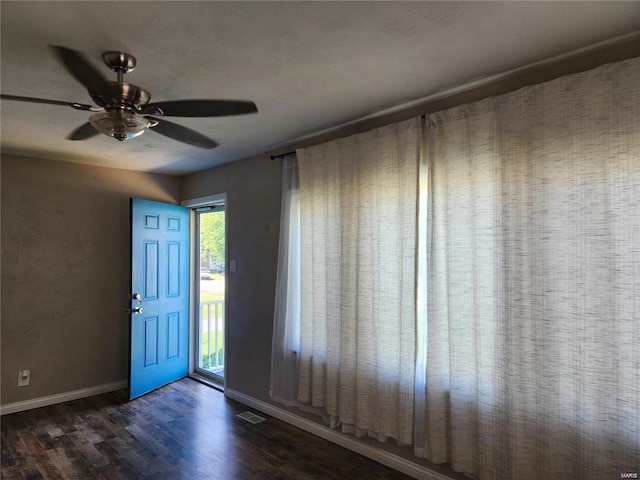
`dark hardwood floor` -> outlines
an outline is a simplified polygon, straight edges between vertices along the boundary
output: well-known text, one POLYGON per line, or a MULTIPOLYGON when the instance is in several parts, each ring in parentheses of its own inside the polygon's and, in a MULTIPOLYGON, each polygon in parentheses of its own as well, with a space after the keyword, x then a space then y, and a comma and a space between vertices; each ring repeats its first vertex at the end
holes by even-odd
POLYGON ((183 379, 129 403, 124 390, 3 416, 1 420, 1 479, 156 479, 160 480, 187 479, 255 480, 270 479, 363 479, 370 480, 389 479, 398 480, 411 478, 276 419, 262 414, 268 420, 254 425, 235 416, 250 409, 227 398, 220 392, 190 379, 183 379))

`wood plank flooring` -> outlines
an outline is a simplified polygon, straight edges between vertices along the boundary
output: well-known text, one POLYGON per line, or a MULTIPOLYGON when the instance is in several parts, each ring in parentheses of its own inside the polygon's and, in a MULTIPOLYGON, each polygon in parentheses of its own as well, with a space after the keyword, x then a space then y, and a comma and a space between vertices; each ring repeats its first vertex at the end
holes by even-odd
POLYGON ((1 416, 1 479, 68 479, 75 480, 98 479, 111 480, 122 479, 195 480, 332 479, 401 480, 409 477, 290 425, 260 413, 267 420, 255 425, 240 419, 235 415, 251 409, 227 398, 220 392, 190 379, 183 379, 129 403, 124 390, 9 415, 1 416))

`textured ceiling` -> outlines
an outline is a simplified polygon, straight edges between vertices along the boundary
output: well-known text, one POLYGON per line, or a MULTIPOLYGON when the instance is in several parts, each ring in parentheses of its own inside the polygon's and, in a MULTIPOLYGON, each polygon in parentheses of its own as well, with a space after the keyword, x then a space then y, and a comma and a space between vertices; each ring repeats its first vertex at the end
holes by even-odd
POLYGON ((217 149, 203 150, 177 142, 152 132, 122 143, 102 135, 80 143, 64 140, 67 134, 86 121, 89 113, 59 106, 1 101, 1 142, 3 152, 138 170, 177 174, 189 173, 284 146, 301 137, 457 86, 640 30, 640 2, 119 2, 57 2, 1 1, 1 93, 90 104, 87 92, 55 60, 46 45, 60 45, 83 51, 108 78, 115 76, 101 63, 100 54, 107 50, 121 50, 137 56, 138 67, 124 79, 151 91, 153 101, 206 98, 252 99, 259 107, 259 114, 212 119, 171 117, 171 121, 192 128, 221 143, 217 149))

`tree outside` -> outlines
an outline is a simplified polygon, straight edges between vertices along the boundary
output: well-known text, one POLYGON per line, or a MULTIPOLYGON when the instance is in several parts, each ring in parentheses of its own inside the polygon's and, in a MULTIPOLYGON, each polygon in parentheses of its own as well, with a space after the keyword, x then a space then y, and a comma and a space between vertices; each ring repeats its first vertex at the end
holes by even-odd
POLYGON ((200 228, 200 321, 200 351, 201 357, 199 368, 212 369, 219 375, 223 375, 220 370, 224 367, 224 321, 225 277, 225 211, 213 211, 199 214, 200 228))
POLYGON ((216 271, 224 270, 225 254, 225 211, 214 212, 216 211, 200 215, 200 241, 201 249, 200 253, 201 257, 201 268, 216 271))

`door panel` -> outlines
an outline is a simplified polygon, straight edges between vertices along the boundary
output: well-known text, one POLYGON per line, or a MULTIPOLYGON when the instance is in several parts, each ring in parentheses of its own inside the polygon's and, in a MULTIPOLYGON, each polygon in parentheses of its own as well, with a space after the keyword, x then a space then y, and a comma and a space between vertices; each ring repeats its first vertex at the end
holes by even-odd
POLYGON ((188 371, 188 296, 189 264, 188 258, 189 220, 188 209, 180 206, 131 198, 131 296, 130 373, 129 380, 130 398, 135 398, 187 375, 188 371), (143 310, 135 314, 135 306, 143 310), (137 293, 141 301, 135 300, 137 293))

